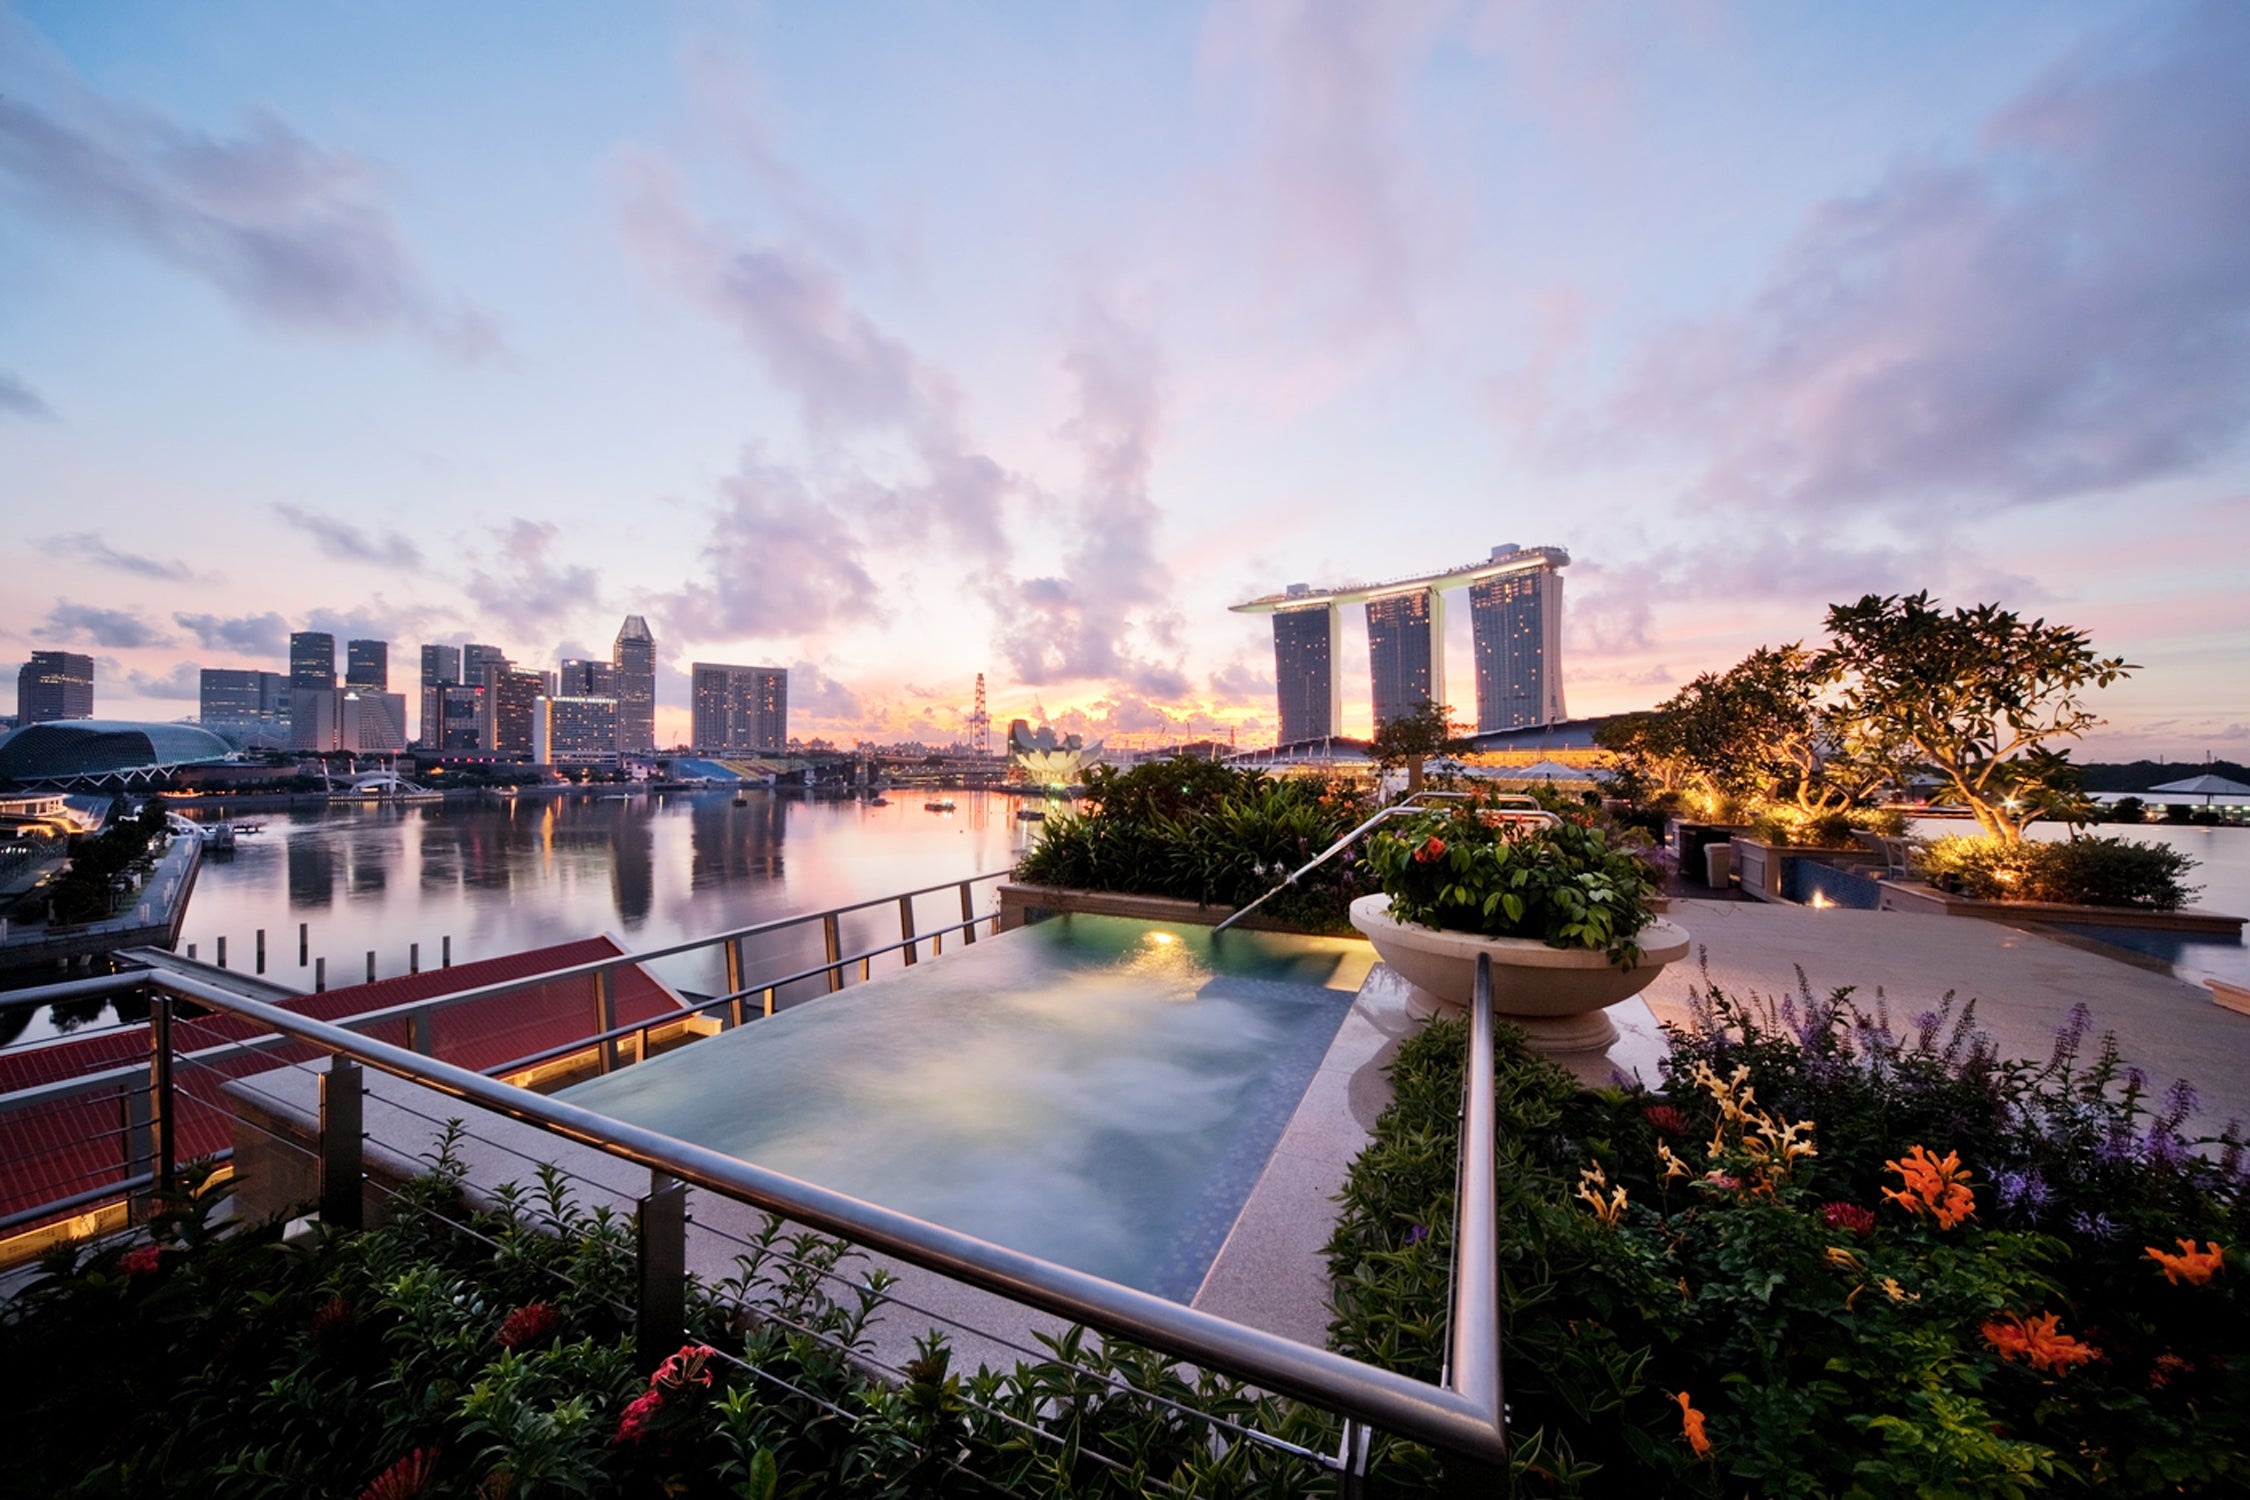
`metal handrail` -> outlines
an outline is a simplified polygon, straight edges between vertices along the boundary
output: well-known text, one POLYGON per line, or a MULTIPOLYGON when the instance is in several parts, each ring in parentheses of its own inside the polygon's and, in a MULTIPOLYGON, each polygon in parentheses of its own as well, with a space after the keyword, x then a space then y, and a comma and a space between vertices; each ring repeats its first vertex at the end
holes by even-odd
MULTIPOLYGON (((524 1124, 1040 1310, 1487 1464, 1505 1460, 1505 1437, 1498 1400, 1499 1343, 1493 1236, 1475 1228, 1457 1237, 1455 1279, 1464 1290, 1454 1322, 1451 1386, 1437 1386, 1258 1330, 749 1163, 243 996, 202 980, 168 974, 151 979, 158 988, 246 1018, 321 1048, 524 1124)), ((1465 1223, 1490 1221, 1496 1212, 1490 1135, 1492 1072, 1469 1074, 1470 1096, 1485 1095, 1475 1116, 1486 1123, 1480 1172, 1465 1172, 1461 1202, 1465 1223)), ((1489 1064, 1491 1017, 1488 979, 1486 1002, 1475 1014, 1489 1064)))
POLYGON ((1214 933, 1224 931, 1277 895, 1295 885, 1300 878, 1342 851, 1365 833, 1390 817, 1430 809, 1415 806, 1416 799, 1467 800, 1474 794, 1442 791, 1423 791, 1410 794, 1400 802, 1382 809, 1360 825, 1346 833, 1304 865, 1291 873, 1279 884, 1215 925, 1214 933))

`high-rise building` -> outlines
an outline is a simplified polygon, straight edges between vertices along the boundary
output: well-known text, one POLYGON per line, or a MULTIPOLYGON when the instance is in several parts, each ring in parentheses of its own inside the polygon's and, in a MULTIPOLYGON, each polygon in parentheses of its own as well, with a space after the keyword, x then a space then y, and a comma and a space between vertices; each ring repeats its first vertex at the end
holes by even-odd
POLYGON ((1341 715, 1334 668, 1340 647, 1335 618, 1340 604, 1366 602, 1374 717, 1378 726, 1415 712, 1425 703, 1446 704, 1443 593, 1469 588, 1476 649, 1480 732, 1565 719, 1561 650, 1562 582, 1559 571, 1572 560, 1562 547, 1493 547, 1487 560, 1409 578, 1323 590, 1303 584, 1231 607, 1237 613, 1272 613, 1282 744, 1330 734, 1341 715))
POLYGON ((1329 737, 1340 732, 1341 702, 1338 668, 1341 651, 1341 616, 1336 604, 1325 602, 1277 610, 1272 618, 1279 715, 1278 742, 1292 743, 1329 737))
POLYGON ((388 691, 388 642, 376 640, 352 640, 347 643, 345 686, 384 692, 388 691))
POLYGON ((461 683, 461 651, 459 647, 440 644, 426 644, 421 647, 420 664, 419 744, 428 749, 443 749, 443 689, 461 683))
POLYGON ((593 659, 566 658, 561 661, 558 682, 558 695, 569 697, 615 698, 616 669, 613 662, 593 659))
POLYGON ((486 686, 493 672, 506 670, 513 665, 502 649, 496 646, 474 643, 468 643, 462 649, 460 682, 474 686, 486 686))
POLYGON ((540 697, 534 704, 532 760, 539 764, 615 767, 619 762, 616 700, 612 697, 574 696, 540 697))
POLYGON ((269 671, 207 668, 201 670, 199 684, 199 723, 244 749, 287 747, 289 740, 291 697, 287 676, 269 671))
POLYGON ((94 662, 90 655, 57 651, 34 651, 18 671, 18 725, 92 717, 94 704, 94 662))
POLYGON ((1415 714, 1426 704, 1444 704, 1442 596, 1436 588, 1425 587, 1370 597, 1366 604, 1371 676, 1373 717, 1378 728, 1415 714))
POLYGON ((405 695, 347 688, 293 689, 289 741, 292 749, 317 753, 332 751, 378 754, 394 753, 405 748, 405 695))
MULTIPOLYGON (((1566 716, 1560 669, 1563 578, 1549 548, 1531 549, 1543 558, 1543 565, 1481 578, 1470 587, 1477 680, 1478 728, 1484 732, 1562 721, 1566 716)), ((1495 549, 1494 559, 1524 555, 1519 549, 1495 549)))
POLYGON ((491 671, 482 704, 481 748, 496 755, 529 759, 533 752, 534 706, 547 691, 543 673, 518 670, 511 667, 491 671))
POLYGON ((655 750, 655 676, 657 647, 644 617, 638 615, 627 615, 613 644, 614 690, 619 702, 619 749, 626 754, 649 754, 655 750))
POLYGON ((308 631, 291 633, 290 640, 289 675, 293 689, 332 690, 337 686, 335 640, 332 633, 308 631))
POLYGON ((425 748, 449 752, 460 751, 473 752, 490 748, 484 740, 486 722, 485 705, 488 689, 480 685, 454 684, 440 687, 436 735, 424 728, 425 748))
POLYGON ((725 756, 783 752, 787 746, 787 672, 786 668, 697 663, 691 664, 692 743, 697 754, 725 756))

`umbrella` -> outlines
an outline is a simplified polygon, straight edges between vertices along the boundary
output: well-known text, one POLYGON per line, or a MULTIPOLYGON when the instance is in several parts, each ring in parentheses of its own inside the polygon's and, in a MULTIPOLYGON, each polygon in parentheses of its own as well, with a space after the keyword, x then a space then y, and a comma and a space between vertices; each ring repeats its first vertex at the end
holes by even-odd
POLYGON ((2208 805, 2214 795, 2250 795, 2250 786, 2227 778, 2209 774, 2204 774, 2182 780, 2151 787, 2151 792, 2164 793, 2202 795, 2208 805))

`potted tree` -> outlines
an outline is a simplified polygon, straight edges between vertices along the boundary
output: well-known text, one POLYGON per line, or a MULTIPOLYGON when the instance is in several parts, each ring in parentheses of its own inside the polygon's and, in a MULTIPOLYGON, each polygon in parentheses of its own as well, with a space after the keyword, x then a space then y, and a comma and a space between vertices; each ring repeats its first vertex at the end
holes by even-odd
POLYGON ((1463 806, 1408 820, 1373 839, 1367 858, 1382 892, 1352 902, 1350 921, 1372 942, 1383 961, 1415 987, 1409 1005, 1423 1016, 1465 1008, 1471 998, 1478 955, 1491 957, 1496 1013, 1525 1031, 1535 1049, 1559 1053, 1606 1048, 1617 1036, 1603 1010, 1645 989, 1665 965, 1687 955, 1690 935, 1650 909, 1659 884, 1653 867, 1634 850, 1612 842, 1589 813, 1543 814, 1463 806))

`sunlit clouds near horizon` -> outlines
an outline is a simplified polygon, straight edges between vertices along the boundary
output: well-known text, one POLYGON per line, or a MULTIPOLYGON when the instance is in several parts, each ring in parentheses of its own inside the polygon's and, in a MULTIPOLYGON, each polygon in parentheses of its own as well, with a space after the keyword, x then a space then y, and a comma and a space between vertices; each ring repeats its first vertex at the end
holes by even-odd
MULTIPOLYGON (((2250 756, 2250 9, 2239 5, 1562 6, 1255 2, 1174 7, 22 5, 0 7, 0 488, 13 566, 0 600, 0 653, 91 652, 103 716, 192 715, 198 667, 281 667, 291 629, 388 639, 396 689, 426 642, 491 641, 531 666, 607 651, 623 616, 645 614, 660 644, 660 738, 684 735, 689 661, 790 666, 793 734, 842 740, 959 738, 982 671, 993 710, 1095 735, 1272 737, 1269 626, 1226 606, 1276 589, 1431 573, 1509 542, 1567 547, 1565 681, 1573 714, 1642 708, 1758 646, 1816 637, 1826 604, 1918 589, 2072 623, 2141 670, 2097 701, 2110 721, 2081 756, 2250 756)), ((1346 730, 1368 727, 1364 632, 1347 613, 1346 730)), ((1472 713, 1466 608, 1454 612, 1449 696, 1472 713)))

